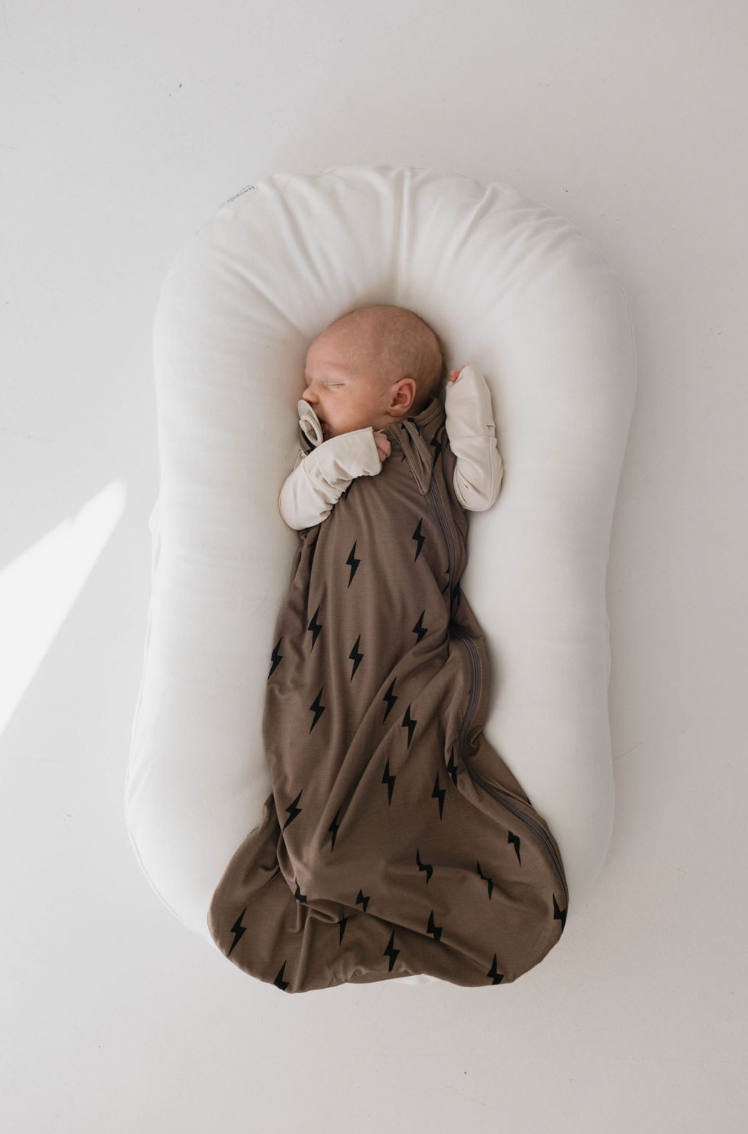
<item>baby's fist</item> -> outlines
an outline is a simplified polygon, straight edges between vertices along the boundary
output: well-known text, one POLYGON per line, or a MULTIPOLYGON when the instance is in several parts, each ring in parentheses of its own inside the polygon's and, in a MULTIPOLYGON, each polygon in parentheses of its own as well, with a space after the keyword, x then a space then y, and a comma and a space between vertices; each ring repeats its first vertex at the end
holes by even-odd
POLYGON ((374 431, 374 438, 380 460, 382 461, 391 454, 391 443, 383 431, 374 431))
POLYGON ((457 381, 463 369, 465 368, 466 364, 462 364, 462 365, 459 369, 451 370, 450 373, 450 381, 455 382, 457 381))

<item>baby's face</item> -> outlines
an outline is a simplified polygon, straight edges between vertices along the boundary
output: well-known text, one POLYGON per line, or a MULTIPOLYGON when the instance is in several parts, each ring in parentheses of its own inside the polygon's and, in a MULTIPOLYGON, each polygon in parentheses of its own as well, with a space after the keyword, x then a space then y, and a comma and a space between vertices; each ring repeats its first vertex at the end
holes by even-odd
POLYGON ((301 396, 314 410, 322 425, 324 439, 371 426, 375 431, 383 428, 398 418, 386 412, 392 404, 392 386, 378 373, 375 358, 347 327, 330 327, 312 343, 307 354, 305 372, 306 388, 301 396))

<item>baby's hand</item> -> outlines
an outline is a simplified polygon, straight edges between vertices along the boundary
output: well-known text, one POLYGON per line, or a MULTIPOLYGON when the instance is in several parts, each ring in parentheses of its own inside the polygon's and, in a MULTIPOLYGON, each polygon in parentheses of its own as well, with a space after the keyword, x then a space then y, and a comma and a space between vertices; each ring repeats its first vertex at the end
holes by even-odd
POLYGON ((383 431, 374 431, 374 438, 380 459, 382 461, 391 454, 391 444, 389 440, 386 436, 383 431))
POLYGON ((462 366, 458 369, 450 371, 450 381, 455 382, 457 381, 462 370, 465 368, 466 364, 462 364, 462 366))

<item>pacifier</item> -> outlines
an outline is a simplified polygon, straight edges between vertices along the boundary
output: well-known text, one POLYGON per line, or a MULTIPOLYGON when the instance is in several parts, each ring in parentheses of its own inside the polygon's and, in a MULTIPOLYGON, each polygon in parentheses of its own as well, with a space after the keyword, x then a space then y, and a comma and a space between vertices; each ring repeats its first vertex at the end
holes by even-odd
POLYGON ((303 432, 311 444, 316 447, 323 442, 324 438, 321 424, 313 408, 304 400, 299 400, 297 404, 297 408, 299 416, 299 424, 303 432))

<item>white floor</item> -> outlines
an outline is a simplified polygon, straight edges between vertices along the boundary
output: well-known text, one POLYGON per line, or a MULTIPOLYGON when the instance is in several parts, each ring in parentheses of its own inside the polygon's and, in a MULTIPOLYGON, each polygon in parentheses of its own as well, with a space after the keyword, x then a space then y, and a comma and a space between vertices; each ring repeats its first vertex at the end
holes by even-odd
POLYGON ((447 7, 410 0, 184 4, 4 2, 0 28, 1 375, 0 472, 4 488, 0 552, 0 806, 3 1125, 22 1134, 129 1134, 133 1131, 290 1134, 452 1131, 577 1134, 737 1134, 745 1129, 748 996, 743 828, 746 822, 746 353, 748 14, 739 0, 483 3, 447 7), (183 927, 150 890, 131 851, 122 811, 129 733, 141 672, 149 587, 149 514, 159 488, 150 335, 160 283, 180 247, 227 197, 261 176, 355 163, 426 166, 508 184, 567 217, 595 242, 621 276, 631 305, 639 356, 638 396, 613 530, 608 581, 612 650, 610 703, 618 812, 610 854, 596 889, 541 967, 493 995, 443 984, 354 986, 289 998, 247 977, 183 927))

